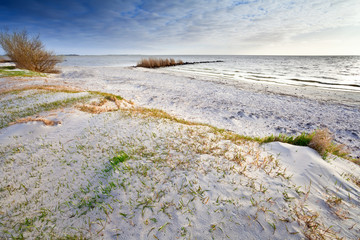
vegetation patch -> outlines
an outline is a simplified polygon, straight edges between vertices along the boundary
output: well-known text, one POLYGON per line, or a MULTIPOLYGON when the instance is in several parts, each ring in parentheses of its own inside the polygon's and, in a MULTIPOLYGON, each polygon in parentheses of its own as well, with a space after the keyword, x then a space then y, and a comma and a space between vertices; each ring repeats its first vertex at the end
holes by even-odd
POLYGON ((80 111, 96 114, 107 112, 116 111, 120 109, 126 109, 133 108, 133 103, 124 99, 120 96, 115 95, 111 94, 98 92, 90 91, 88 92, 97 97, 101 97, 102 98, 96 100, 89 103, 84 103, 80 105, 77 106, 80 111))
POLYGON ((147 59, 143 59, 137 63, 136 67, 152 68, 156 68, 173 66, 180 65, 184 64, 182 60, 175 61, 175 60, 171 58, 169 59, 153 58, 149 58, 147 59))
POLYGON ((5 67, 0 67, 0 77, 28 77, 45 76, 44 74, 40 74, 40 73, 28 70, 16 70, 14 66, 3 66, 5 67))
POLYGON ((319 152, 324 158, 326 157, 328 153, 331 153, 338 156, 345 157, 349 154, 346 150, 344 145, 339 144, 335 144, 333 141, 333 136, 328 129, 324 128, 326 129, 319 129, 314 132, 310 144, 309 142, 309 146, 319 152))
POLYGON ((303 133, 298 136, 289 136, 282 134, 278 136, 271 135, 267 137, 261 138, 253 138, 260 143, 267 143, 277 141, 294 145, 301 146, 307 146, 315 150, 325 159, 329 153, 340 157, 345 158, 359 165, 360 165, 360 161, 352 158, 348 157, 349 152, 346 149, 345 145, 341 144, 338 144, 333 141, 333 136, 329 130, 325 128, 326 129, 318 129, 311 133, 303 133))
POLYGON ((298 146, 307 146, 312 148, 319 152, 320 155, 325 159, 328 153, 345 158, 359 165, 360 165, 360 161, 349 157, 344 145, 333 143, 333 137, 328 129, 320 129, 315 131, 311 133, 303 133, 297 136, 289 136, 284 134, 280 134, 277 136, 272 135, 264 138, 244 136, 244 135, 237 134, 231 131, 215 127, 208 124, 193 122, 178 118, 158 109, 153 109, 138 107, 131 109, 131 113, 137 113, 143 116, 150 117, 166 119, 179 123, 189 125, 207 126, 214 132, 220 133, 225 139, 237 143, 245 141, 254 141, 260 143, 260 144, 278 141, 298 146))
POLYGON ((120 153, 116 156, 111 159, 110 162, 113 167, 117 166, 120 163, 122 163, 126 161, 129 157, 126 153, 122 151, 121 153, 120 153))
POLYGON ((115 101, 116 99, 118 100, 122 100, 124 99, 120 96, 114 94, 108 93, 97 91, 87 91, 90 93, 94 95, 102 96, 103 97, 108 100, 115 101))
POLYGON ((289 136, 282 134, 281 134, 278 136, 276 136, 272 135, 267 137, 261 138, 257 138, 256 140, 260 142, 258 143, 266 143, 278 141, 280 142, 287 143, 294 145, 303 146, 309 146, 310 143, 315 133, 307 134, 308 133, 303 133, 300 135, 295 137, 293 136, 289 136))

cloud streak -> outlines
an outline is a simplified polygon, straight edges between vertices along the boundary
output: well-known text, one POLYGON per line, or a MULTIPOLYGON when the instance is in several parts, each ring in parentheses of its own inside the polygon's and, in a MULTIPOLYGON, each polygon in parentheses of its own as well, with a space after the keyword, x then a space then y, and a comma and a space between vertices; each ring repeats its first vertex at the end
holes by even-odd
MULTIPOLYGON (((305 46, 303 42, 312 41, 304 50, 304 54, 311 54, 321 42, 322 36, 331 37, 335 40, 347 41, 339 35, 328 33, 330 28, 349 37, 350 31, 360 31, 360 14, 355 10, 360 9, 360 2, 356 0, 315 0, 311 1, 303 0, 241 1, 189 0, 181 1, 114 1, 104 0, 72 1, 68 0, 58 1, 35 1, 5 0, 0 7, 0 21, 12 29, 21 29, 25 27, 31 32, 40 33, 46 43, 58 52, 67 51, 82 53, 143 53, 162 54, 167 53, 202 54, 297 54, 300 49, 290 52, 291 46, 305 46)), ((360 54, 359 46, 349 46, 348 52, 355 54, 360 54)), ((356 42, 357 35, 350 42, 356 42)))

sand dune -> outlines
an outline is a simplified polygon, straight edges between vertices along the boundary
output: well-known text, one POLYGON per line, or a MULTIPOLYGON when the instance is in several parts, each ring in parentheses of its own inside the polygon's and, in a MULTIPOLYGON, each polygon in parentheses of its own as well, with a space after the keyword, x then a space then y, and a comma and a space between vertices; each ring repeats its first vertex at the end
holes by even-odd
MULTIPOLYGON (((226 93, 222 87, 200 81, 193 82, 165 74, 151 73, 130 69, 108 69, 65 69, 63 75, 17 82, 13 79, 1 79, 2 89, 49 84, 57 84, 119 94, 136 103, 123 102, 119 104, 99 93, 85 91, 71 92, 59 87, 59 92, 52 89, 25 89, 21 91, 0 94, 1 120, 0 145, 0 238, 22 237, 27 238, 47 238, 140 239, 330 239, 340 238, 357 239, 360 233, 359 165, 331 155, 325 160, 315 151, 307 147, 300 147, 276 142, 262 145, 252 141, 228 138, 227 133, 208 126, 175 121, 149 114, 152 110, 143 107, 157 107, 184 118, 228 128, 241 133, 258 133, 265 129, 266 124, 272 125, 285 121, 302 121, 295 116, 286 115, 289 110, 284 106, 283 118, 250 116, 243 100, 249 98, 256 105, 257 96, 265 101, 274 101, 275 110, 285 100, 290 102, 293 98, 269 95, 260 95, 237 91, 226 93), (243 105, 247 121, 235 123, 234 119, 224 119, 225 115, 235 111, 234 105, 222 105, 234 101, 234 96, 239 97, 238 102, 243 105), (8 125, 28 113, 35 119, 44 119, 62 124, 45 125, 43 121, 26 121, 8 125), (104 106, 101 111, 87 112, 81 106, 104 106), (167 79, 172 83, 159 84, 167 79)), ((311 101, 315 110, 320 106, 335 111, 339 106, 325 106, 311 101)), ((339 129, 348 127, 346 122, 339 125, 339 129)), ((358 113, 354 111, 350 118, 355 117, 358 113)), ((305 104, 306 100, 293 100, 305 104)))

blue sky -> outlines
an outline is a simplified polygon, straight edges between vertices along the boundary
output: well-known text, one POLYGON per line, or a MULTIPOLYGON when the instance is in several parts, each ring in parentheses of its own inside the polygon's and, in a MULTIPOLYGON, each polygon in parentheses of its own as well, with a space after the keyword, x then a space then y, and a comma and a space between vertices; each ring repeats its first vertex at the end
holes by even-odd
POLYGON ((267 54, 290 55, 360 55, 360 0, 236 0, 200 0, 168 1, 158 0, 145 1, 137 0, 121 1, 99 0, 0 0, 0 28, 6 27, 12 30, 21 30, 25 28, 30 33, 39 34, 47 48, 61 54, 71 53, 82 54, 267 54))

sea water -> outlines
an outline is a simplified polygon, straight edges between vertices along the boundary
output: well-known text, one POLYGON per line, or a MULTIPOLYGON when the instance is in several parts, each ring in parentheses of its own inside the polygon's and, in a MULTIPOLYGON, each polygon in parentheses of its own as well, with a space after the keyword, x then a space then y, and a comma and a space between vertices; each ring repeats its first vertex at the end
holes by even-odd
POLYGON ((181 59, 185 62, 223 61, 219 62, 185 65, 166 68, 166 72, 175 72, 179 74, 199 76, 205 79, 215 79, 221 82, 228 80, 234 81, 261 82, 270 84, 303 85, 307 85, 322 88, 327 88, 350 91, 360 92, 360 56, 237 56, 231 55, 221 56, 217 55, 177 56, 153 56, 131 55, 107 55, 103 56, 65 56, 62 66, 105 66, 119 67, 134 66, 143 58, 153 57, 158 58, 173 58, 177 60, 181 59))

